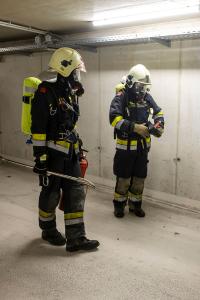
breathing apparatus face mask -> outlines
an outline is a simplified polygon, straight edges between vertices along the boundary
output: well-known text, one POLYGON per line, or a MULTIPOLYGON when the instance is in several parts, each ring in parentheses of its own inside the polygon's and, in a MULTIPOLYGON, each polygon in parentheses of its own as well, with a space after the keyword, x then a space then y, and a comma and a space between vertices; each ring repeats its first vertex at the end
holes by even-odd
POLYGON ((145 85, 139 82, 135 82, 134 85, 134 87, 135 93, 143 95, 141 94, 144 94, 146 92, 145 89, 145 85))
POLYGON ((81 79, 80 73, 80 69, 75 69, 75 71, 74 69, 68 78, 70 85, 72 89, 77 96, 81 96, 84 92, 84 89, 80 81, 81 79))
POLYGON ((146 93, 148 92, 151 85, 150 74, 149 72, 144 65, 139 64, 134 66, 130 69, 128 76, 127 74, 126 82, 126 86, 134 99, 136 100, 134 101, 139 101, 143 99, 146 93))
POLYGON ((71 74, 67 77, 65 77, 61 75, 58 73, 57 77, 57 81, 61 83, 62 85, 63 86, 74 94, 79 97, 84 94, 84 89, 80 81, 80 69, 76 69, 71 72, 71 74))
POLYGON ((140 82, 135 82, 132 87, 131 90, 131 92, 136 101, 142 100, 144 97, 147 91, 146 85, 140 82))

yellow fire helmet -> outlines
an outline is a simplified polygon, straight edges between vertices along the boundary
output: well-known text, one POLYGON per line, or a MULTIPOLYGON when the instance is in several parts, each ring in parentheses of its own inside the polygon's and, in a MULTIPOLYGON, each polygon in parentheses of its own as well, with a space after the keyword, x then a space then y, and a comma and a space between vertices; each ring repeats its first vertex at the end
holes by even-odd
POLYGON ((86 72, 85 66, 81 56, 77 51, 71 48, 62 47, 64 48, 60 48, 55 51, 52 56, 49 63, 49 67, 57 72, 64 77, 68 77, 71 73, 72 71, 76 69, 81 71, 86 72))
POLYGON ((120 83, 115 86, 115 90, 116 94, 124 90, 125 86, 125 84, 121 83, 120 83))

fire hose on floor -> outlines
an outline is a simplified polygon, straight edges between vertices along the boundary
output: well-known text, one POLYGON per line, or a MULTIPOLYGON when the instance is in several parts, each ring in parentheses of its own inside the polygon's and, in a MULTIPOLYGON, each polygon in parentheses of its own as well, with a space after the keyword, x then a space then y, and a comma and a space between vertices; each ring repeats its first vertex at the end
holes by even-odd
MULTIPOLYGON (((69 180, 77 182, 82 184, 89 188, 91 188, 95 189, 95 185, 90 181, 82 177, 75 177, 63 174, 50 171, 47 171, 47 176, 51 176, 51 175, 63 178, 69 180)), ((27 168, 32 169, 34 168, 32 166, 17 162, 14 161, 9 159, 4 158, 1 156, 0 155, 0 160, 6 162, 11 163, 11 164, 27 168)), ((85 172, 85 166, 84 163, 82 168, 81 168, 83 176, 84 176, 85 172)), ((81 161, 80 164, 81 166, 81 161)))

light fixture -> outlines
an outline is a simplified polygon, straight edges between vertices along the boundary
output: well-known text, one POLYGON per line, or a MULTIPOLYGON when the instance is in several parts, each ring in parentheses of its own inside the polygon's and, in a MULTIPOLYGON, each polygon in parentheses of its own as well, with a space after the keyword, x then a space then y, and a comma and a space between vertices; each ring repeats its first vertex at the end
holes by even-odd
POLYGON ((191 14, 199 12, 199 0, 176 0, 178 1, 170 0, 164 0, 166 1, 155 2, 151 4, 145 5, 140 5, 123 8, 115 10, 110 10, 94 15, 93 26, 99 26, 117 24, 131 22, 135 22, 145 20, 161 19, 164 18, 191 14))

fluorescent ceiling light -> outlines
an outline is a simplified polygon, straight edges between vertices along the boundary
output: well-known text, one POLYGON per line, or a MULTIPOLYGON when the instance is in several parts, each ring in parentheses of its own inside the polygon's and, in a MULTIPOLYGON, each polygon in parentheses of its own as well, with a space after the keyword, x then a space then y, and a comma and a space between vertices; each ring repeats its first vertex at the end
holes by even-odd
POLYGON ((163 18, 176 16, 187 15, 199 12, 199 0, 181 0, 177 1, 169 0, 160 2, 154 3, 147 5, 133 6, 119 9, 111 11, 111 10, 100 13, 94 16, 93 25, 95 26, 99 26, 117 24, 131 22, 135 22, 145 20, 150 20, 163 18))

